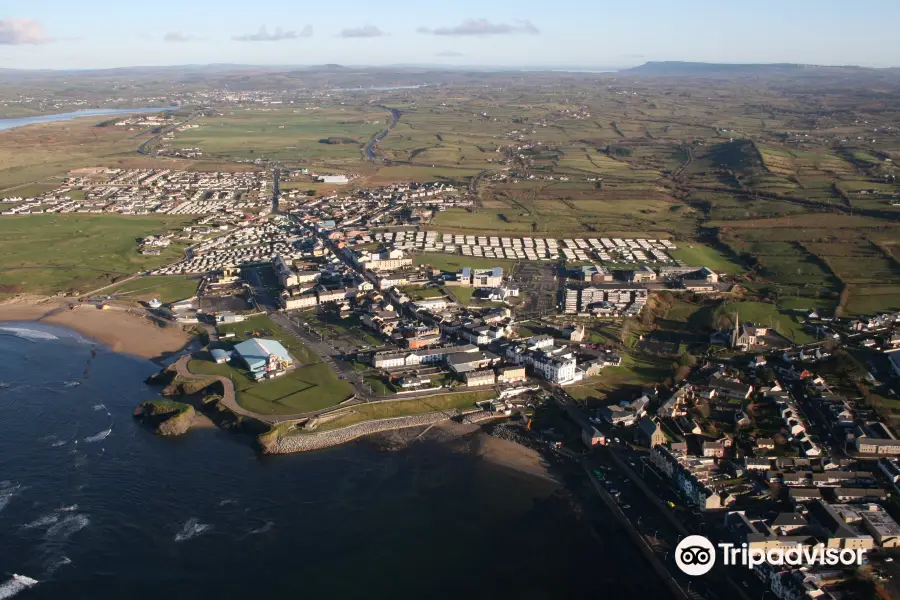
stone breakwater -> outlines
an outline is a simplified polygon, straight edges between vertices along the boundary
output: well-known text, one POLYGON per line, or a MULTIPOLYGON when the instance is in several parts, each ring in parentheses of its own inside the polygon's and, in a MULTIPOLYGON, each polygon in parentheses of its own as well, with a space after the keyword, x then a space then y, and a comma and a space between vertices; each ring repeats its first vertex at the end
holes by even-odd
POLYGON ((499 415, 496 414, 489 411, 478 411, 466 413, 461 417, 461 422, 465 424, 476 424, 491 419, 497 418, 499 415))
POLYGON ((346 443, 363 436, 393 430, 419 426, 426 426, 448 420, 459 415, 458 411, 452 410, 362 422, 342 428, 324 432, 292 435, 279 437, 278 441, 266 452, 270 454, 284 454, 317 450, 346 443))

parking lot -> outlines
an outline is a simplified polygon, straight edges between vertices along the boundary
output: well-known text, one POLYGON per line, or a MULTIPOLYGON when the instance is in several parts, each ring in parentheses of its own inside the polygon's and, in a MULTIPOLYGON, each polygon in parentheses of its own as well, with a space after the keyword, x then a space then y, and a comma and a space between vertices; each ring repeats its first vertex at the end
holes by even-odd
POLYGON ((557 266, 553 263, 519 262, 513 269, 509 279, 510 284, 520 288, 520 292, 525 298, 525 303, 522 315, 526 317, 538 317, 555 312, 559 282, 556 276, 557 266))

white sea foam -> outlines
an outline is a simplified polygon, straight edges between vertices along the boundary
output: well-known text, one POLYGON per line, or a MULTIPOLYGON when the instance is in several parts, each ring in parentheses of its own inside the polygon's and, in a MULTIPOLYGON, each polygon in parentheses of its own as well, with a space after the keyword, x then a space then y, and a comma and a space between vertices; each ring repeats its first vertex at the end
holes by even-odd
POLYGON ((53 525, 59 521, 59 515, 56 513, 52 513, 41 517, 33 521, 22 526, 25 529, 31 529, 43 527, 47 527, 53 525))
POLYGON ((208 524, 202 524, 195 518, 190 518, 184 525, 181 531, 175 536, 174 541, 179 542, 186 541, 198 536, 211 529, 213 527, 208 524))
POLYGON ((23 575, 13 574, 9 580, 2 584, 0 584, 0 600, 11 598, 23 590, 36 585, 38 581, 23 575))
POLYGON ((228 505, 234 505, 238 504, 238 501, 234 499, 224 499, 217 504, 217 506, 222 507, 228 505))
POLYGON ((89 518, 85 515, 81 514, 71 514, 59 521, 49 528, 46 534, 46 539, 54 541, 64 541, 74 534, 88 526, 90 522, 89 518))
POLYGON ((0 484, 0 512, 8 505, 11 500, 21 489, 21 485, 14 485, 8 481, 2 481, 0 484))
POLYGON ((63 383, 63 387, 68 388, 70 388, 78 386, 82 383, 78 381, 69 381, 63 383))
POLYGON ((60 339, 56 336, 47 332, 25 328, 9 327, 0 327, 0 331, 23 339, 36 340, 57 340, 60 339))
POLYGON ((67 440, 57 440, 51 444, 51 447, 59 447, 63 446, 67 444, 67 440))
POLYGON ((79 504, 74 504, 72 505, 60 508, 58 512, 73 512, 79 508, 79 504))
POLYGON ((104 404, 98 404, 93 406, 93 410, 95 411, 106 410, 106 408, 104 404))
POLYGON ((267 532, 273 529, 274 525, 274 521, 266 521, 264 525, 258 528, 251 530, 247 535, 253 535, 262 534, 267 532))
POLYGON ((101 441, 110 435, 112 431, 112 427, 108 429, 100 432, 92 436, 87 437, 83 441, 86 443, 92 443, 101 441))
POLYGON ((48 561, 46 567, 47 575, 52 575, 61 567, 72 563, 71 559, 65 556, 62 556, 52 561, 48 561))

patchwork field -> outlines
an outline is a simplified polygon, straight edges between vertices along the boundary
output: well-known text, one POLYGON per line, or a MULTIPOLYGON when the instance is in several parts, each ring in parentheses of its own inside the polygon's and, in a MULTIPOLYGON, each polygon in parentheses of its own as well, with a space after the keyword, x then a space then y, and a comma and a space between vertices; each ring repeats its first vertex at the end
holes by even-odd
POLYGON ((176 133, 171 148, 200 148, 207 157, 236 160, 252 160, 258 158, 279 159, 307 165, 312 162, 334 164, 355 164, 360 162, 361 148, 372 136, 386 127, 389 120, 388 112, 373 106, 307 106, 289 108, 267 109, 238 109, 225 111, 219 116, 197 118, 192 123, 199 127, 176 133))

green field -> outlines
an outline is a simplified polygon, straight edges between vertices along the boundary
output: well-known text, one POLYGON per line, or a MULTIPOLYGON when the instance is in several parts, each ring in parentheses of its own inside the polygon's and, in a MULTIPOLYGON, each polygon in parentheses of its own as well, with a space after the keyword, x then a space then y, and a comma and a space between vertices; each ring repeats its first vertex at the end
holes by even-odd
POLYGON ((222 116, 197 118, 192 122, 199 127, 176 133, 174 142, 170 142, 173 148, 201 148, 205 156, 226 159, 250 160, 260 158, 315 161, 321 164, 353 164, 361 161, 361 148, 372 136, 386 127, 388 115, 384 110, 369 106, 313 105, 296 105, 292 108, 240 109, 225 111, 222 116), (319 140, 329 139, 342 139, 345 143, 324 143, 319 140))
POLYGON ((118 296, 123 299, 146 300, 155 298, 164 303, 173 302, 194 296, 197 292, 199 280, 195 279, 189 279, 185 276, 148 276, 137 278, 104 290, 104 294, 118 296))
POLYGON ((447 272, 457 272, 465 267, 476 268, 480 269, 485 268, 502 267, 506 273, 516 262, 505 259, 497 259, 478 257, 469 257, 461 255, 454 255, 443 253, 429 253, 417 254, 413 256, 413 263, 416 265, 429 265, 434 268, 447 272))
POLYGON ((625 396, 630 400, 634 399, 641 386, 646 385, 657 384, 673 374, 670 362, 653 358, 625 353, 622 358, 622 365, 615 367, 608 367, 601 370, 600 374, 578 385, 569 386, 564 389, 574 398, 590 405, 607 403, 612 400, 619 401, 625 396))
POLYGON ((181 247, 173 244, 159 256, 145 258, 136 251, 135 239, 150 234, 160 233, 188 223, 183 217, 125 217, 118 215, 28 215, 19 217, 4 216, 0 222, 0 294, 30 293, 51 294, 61 291, 73 293, 83 293, 112 283, 117 279, 172 262, 182 257, 181 247))
POLYGON ((321 362, 318 356, 298 340, 281 329, 266 315, 259 315, 240 323, 225 325, 218 329, 223 332, 235 332, 238 341, 249 338, 254 334, 278 340, 286 347, 295 360, 297 367, 279 378, 257 382, 248 376, 246 370, 233 363, 219 365, 205 359, 195 359, 190 362, 189 367, 192 373, 230 377, 235 385, 237 403, 246 409, 262 414, 295 414, 319 410, 333 406, 351 397, 354 393, 352 384, 338 378, 328 365, 321 362))
POLYGON ((758 325, 775 329, 781 335, 798 344, 803 344, 815 341, 815 337, 804 331, 802 323, 797 319, 804 316, 792 310, 784 310, 773 304, 758 302, 735 302, 725 304, 719 307, 714 317, 716 319, 721 315, 726 315, 732 320, 736 312, 741 322, 751 322, 758 325))
POLYGON ((732 274, 736 274, 744 272, 743 268, 721 252, 713 248, 693 243, 681 242, 676 249, 668 252, 672 258, 682 261, 686 265, 690 266, 707 267, 718 273, 732 274))

